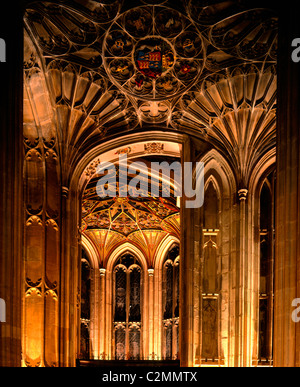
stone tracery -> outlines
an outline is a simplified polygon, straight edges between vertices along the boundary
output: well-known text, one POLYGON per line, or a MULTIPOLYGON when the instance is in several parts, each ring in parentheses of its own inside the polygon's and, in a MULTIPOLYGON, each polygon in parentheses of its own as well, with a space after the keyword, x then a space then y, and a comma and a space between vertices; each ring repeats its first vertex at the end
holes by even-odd
MULTIPOLYGON (((185 1, 173 7, 166 1, 157 2, 145 1, 131 8, 128 2, 111 1, 98 2, 70 1, 31 3, 25 15, 26 40, 24 64, 26 97, 25 101, 24 134, 26 182, 31 182, 26 189, 26 242, 29 247, 28 256, 36 240, 46 235, 46 278, 40 276, 44 251, 36 250, 40 260, 34 270, 26 263, 26 330, 31 330, 30 303, 38 299, 38 311, 42 313, 44 306, 38 297, 46 297, 47 322, 57 315, 59 251, 59 235, 64 220, 61 212, 68 194, 58 199, 60 182, 67 194, 76 164, 93 148, 110 139, 141 130, 150 130, 156 125, 160 128, 200 139, 216 149, 215 163, 221 165, 221 156, 226 160, 239 188, 247 187, 257 160, 275 148, 276 69, 276 18, 271 12, 261 9, 249 9, 240 2, 207 2, 185 1), (44 178, 47 183, 47 193, 40 185, 44 178), (143 70, 153 61, 151 72, 143 70)), ((87 187, 83 195, 83 218, 81 231, 92 245, 96 245, 101 258, 99 265, 106 265, 111 255, 121 244, 130 242, 147 256, 149 268, 154 266, 155 253, 167 235, 179 237, 179 207, 153 200, 138 202, 99 201, 91 187, 96 172, 97 158, 85 167, 84 182, 87 187)), ((202 320, 225 326, 224 315, 218 321, 219 297, 230 298, 228 289, 221 294, 209 295, 201 291, 201 279, 196 286, 198 293, 193 306, 196 316, 202 311, 202 320)), ((28 335, 25 341, 25 363, 29 365, 58 364, 57 351, 50 346, 49 331, 45 340, 50 348, 44 358, 36 357, 28 335)), ((207 323, 203 331, 207 333, 203 353, 197 348, 195 358, 184 364, 201 364, 201 355, 219 356, 216 349, 217 336, 207 323)), ((213 258, 218 231, 204 229, 205 247, 210 252, 204 258, 213 258)), ((155 146, 148 143, 140 155, 162 153, 165 142, 155 146)), ((131 154, 131 145, 129 141, 120 152, 131 154)), ((43 331, 39 326, 38 337, 41 346, 43 331)), ((193 324, 199 327, 199 322, 195 316, 193 324)), ((53 337, 58 338, 57 323, 53 337)), ((195 267, 196 279, 201 268, 195 267)), ((229 201, 236 192, 232 189, 229 201)), ((157 350, 157 342, 151 346, 157 350)))

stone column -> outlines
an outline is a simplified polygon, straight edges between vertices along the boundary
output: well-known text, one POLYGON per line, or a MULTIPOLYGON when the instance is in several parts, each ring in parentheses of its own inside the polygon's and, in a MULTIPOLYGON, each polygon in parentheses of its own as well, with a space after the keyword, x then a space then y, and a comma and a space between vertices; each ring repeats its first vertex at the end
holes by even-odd
MULTIPOLYGON (((201 351, 200 322, 201 301, 200 292, 200 241, 202 237, 202 229, 200 223, 200 209, 186 208, 186 201, 188 200, 183 193, 181 204, 181 233, 180 256, 180 320, 179 324, 180 360, 182 367, 191 367, 200 362, 201 351)), ((182 158, 182 163, 187 162, 193 162, 196 158, 196 154, 195 147, 190 137, 187 137, 183 145, 182 158)))
POLYGON ((107 359, 114 359, 115 353, 113 352, 114 344, 114 339, 113 316, 113 283, 114 283, 113 279, 114 275, 113 270, 111 271, 107 269, 105 277, 105 354, 107 355, 107 359))
POLYGON ((99 317, 100 313, 100 278, 99 270, 95 268, 91 267, 90 270, 90 357, 95 359, 99 359, 100 355, 100 321, 99 317))
POLYGON ((105 326, 106 312, 105 304, 106 300, 106 269, 102 268, 99 269, 100 275, 100 288, 99 309, 99 332, 98 332, 100 343, 100 359, 105 359, 106 355, 105 350, 106 342, 105 344, 106 336, 105 326))
POLYGON ((7 5, 0 15, 0 36, 6 43, 6 62, 0 62, 0 99, 1 113, 0 128, 1 134, 0 149, 0 169, 1 187, 0 196, 1 200, 0 211, 1 220, 0 225, 0 297, 5 301, 6 311, 6 322, 0 322, 0 366, 9 366, 16 367, 21 365, 21 304, 23 289, 23 271, 22 264, 23 242, 23 224, 24 220, 23 203, 23 145, 22 106, 23 49, 22 8, 13 3, 7 5), (14 23, 8 23, 4 20, 14 20, 14 23))
POLYGON ((148 322, 149 335, 148 338, 148 345, 149 351, 148 355, 150 359, 154 359, 154 329, 158 329, 154 327, 154 269, 150 268, 149 270, 148 268, 148 317, 149 315, 148 322))
POLYGON ((247 366, 249 361, 247 354, 248 351, 247 338, 250 332, 248 330, 249 326, 248 324, 249 312, 247 307, 249 272, 248 273, 249 258, 247 248, 247 205, 247 201, 248 189, 241 189, 238 191, 239 199, 239 249, 237 270, 236 273, 238 290, 236 294, 237 298, 237 313, 236 320, 237 324, 236 357, 236 365, 242 367, 247 366))
POLYGON ((291 58, 293 50, 292 41, 300 36, 299 15, 293 6, 282 7, 279 17, 280 24, 279 35, 278 68, 278 110, 277 133, 277 172, 276 215, 275 276, 274 303, 274 366, 281 367, 289 367, 300 366, 300 323, 296 324, 292 320, 292 301, 296 298, 300 298, 300 184, 300 111, 299 107, 300 95, 300 63, 294 63, 291 58))
MULTIPOLYGON (((61 190, 61 176, 58 139, 55 134, 47 130, 44 124, 44 116, 40 113, 49 102, 48 93, 41 85, 44 81, 44 76, 40 71, 36 73, 30 66, 25 72, 24 77, 25 102, 24 117, 30 116, 30 102, 34 103, 29 92, 34 90, 35 98, 35 107, 40 115, 40 132, 36 132, 37 137, 33 138, 31 131, 24 130, 24 202, 19 210, 25 214, 23 253, 24 270, 23 277, 23 317, 22 326, 23 346, 22 350, 23 356, 23 364, 30 366, 59 366, 59 323, 60 279, 61 205, 65 192, 61 190)), ((26 120, 23 127, 28 129, 28 125, 37 125, 26 120)))
POLYGON ((80 278, 81 258, 82 254, 81 249, 81 236, 79 230, 79 196, 77 187, 71 187, 68 192, 68 196, 63 198, 62 202, 61 217, 61 252, 60 293, 60 345, 59 349, 60 361, 60 366, 65 367, 75 366, 75 362, 79 352, 80 324, 80 278))
MULTIPOLYGON (((70 241, 68 237, 68 226, 69 222, 68 211, 68 202, 70 199, 69 191, 66 186, 63 191, 62 210, 62 233, 61 256, 61 269, 60 276, 61 280, 60 299, 60 338, 59 349, 60 366, 69 366, 70 356, 69 341, 70 343, 70 305, 69 301, 70 293, 70 281, 74 282, 74 278, 70 277, 70 263, 68 258, 70 255, 70 241)), ((79 348, 80 326, 80 290, 78 286, 78 300, 77 299, 78 311, 77 318, 79 323, 77 329, 77 345, 79 348)), ((80 284, 78 277, 78 285, 80 284)))
POLYGON ((153 288, 154 292, 153 299, 153 303, 156 307, 153 307, 153 351, 159 360, 163 357, 162 351, 162 344, 163 340, 162 329, 162 319, 163 321, 162 312, 162 285, 163 277, 162 272, 164 271, 157 268, 155 271, 155 275, 153 278, 153 288))

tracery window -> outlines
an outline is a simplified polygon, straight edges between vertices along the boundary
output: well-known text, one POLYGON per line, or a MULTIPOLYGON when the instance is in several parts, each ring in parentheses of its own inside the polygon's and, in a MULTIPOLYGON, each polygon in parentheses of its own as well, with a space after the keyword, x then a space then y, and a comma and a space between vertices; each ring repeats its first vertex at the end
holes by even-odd
POLYGON ((274 258, 275 218, 274 203, 275 181, 275 173, 272 173, 264 182, 260 195, 260 278, 259 301, 259 331, 258 354, 258 360, 260 365, 272 365, 273 359, 273 322, 274 300, 274 258))
POLYGON ((163 287, 162 291, 163 301, 163 350, 162 352, 165 359, 179 359, 179 246, 175 244, 169 251, 166 257, 163 267, 163 287))
POLYGON ((220 290, 220 264, 218 255, 219 225, 219 204, 216 190, 213 183, 210 182, 205 192, 205 198, 203 210, 203 256, 202 279, 202 355, 201 353, 202 363, 215 364, 219 364, 219 316, 220 290))
POLYGON ((80 338, 80 357, 83 359, 90 359, 90 273, 91 269, 90 264, 84 250, 82 251, 81 268, 81 301, 80 338))
POLYGON ((124 254, 116 263, 114 269, 114 287, 113 291, 114 297, 114 327, 115 357, 116 360, 137 360, 142 358, 141 344, 142 318, 141 308, 142 304, 142 269, 137 259, 132 254, 124 254))

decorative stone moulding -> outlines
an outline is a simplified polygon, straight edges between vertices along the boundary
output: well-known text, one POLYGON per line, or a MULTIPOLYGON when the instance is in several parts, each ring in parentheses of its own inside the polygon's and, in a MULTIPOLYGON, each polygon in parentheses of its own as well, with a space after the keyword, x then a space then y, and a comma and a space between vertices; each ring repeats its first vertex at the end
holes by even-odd
POLYGON ((100 276, 104 277, 106 273, 106 269, 102 268, 99 269, 100 275, 100 276))
POLYGON ((152 268, 148 269, 148 273, 150 277, 153 277, 154 273, 154 269, 150 269, 152 268))
POLYGON ((247 199, 248 191, 247 189, 242 189, 238 191, 239 199, 240 201, 244 200, 245 201, 247 199))
POLYGON ((67 187, 62 187, 62 196, 66 198, 68 197, 69 192, 69 188, 67 187))
POLYGON ((204 47, 201 37, 185 16, 177 11, 160 6, 151 7, 143 6, 128 11, 120 15, 116 21, 107 32, 104 41, 102 55, 104 59, 104 67, 111 81, 125 93, 142 100, 151 101, 160 101, 170 99, 183 93, 198 79, 203 67, 204 47))

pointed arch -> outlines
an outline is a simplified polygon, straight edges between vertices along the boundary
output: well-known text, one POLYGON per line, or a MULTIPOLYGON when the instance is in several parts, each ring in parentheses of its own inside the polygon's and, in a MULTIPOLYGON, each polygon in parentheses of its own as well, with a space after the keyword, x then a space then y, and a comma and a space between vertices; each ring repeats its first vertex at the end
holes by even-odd
POLYGON ((199 229, 200 235, 199 257, 201 264, 199 268, 199 291, 200 295, 199 306, 200 310, 199 323, 199 335, 200 339, 199 352, 199 362, 213 365, 220 364, 228 365, 228 354, 230 350, 230 343, 228 339, 230 330, 234 329, 234 318, 228 307, 232 294, 231 285, 234 279, 230 267, 235 264, 234 258, 236 231, 234 222, 237 191, 238 187, 236 175, 224 157, 215 149, 211 149, 197 160, 204 163, 204 204, 199 213, 199 229), (228 240, 228 232, 232 234, 232 239, 228 240), (209 327, 212 322, 214 327, 213 332, 209 327), (206 215, 209 216, 209 222, 205 222, 206 215), (210 189, 214 190, 209 194, 210 189), (207 203, 210 199, 212 203, 207 203))
POLYGON ((212 149, 209 151, 197 160, 204 163, 204 167, 205 189, 206 189, 210 181, 212 181, 218 193, 219 198, 224 197, 228 197, 237 191, 237 187, 236 178, 235 174, 230 166, 224 157, 215 149, 212 149))
POLYGON ((139 259, 137 260, 139 260, 144 273, 146 273, 148 268, 146 259, 142 251, 136 246, 131 243, 127 242, 125 242, 116 248, 110 255, 107 262, 107 266, 106 269, 108 273, 112 273, 115 263, 121 255, 125 254, 126 252, 131 253, 139 259))
POLYGON ((142 272, 141 276, 142 288, 141 299, 142 297, 141 306, 141 310, 143 318, 143 322, 141 336, 141 347, 140 353, 142 357, 146 350, 146 342, 148 322, 147 317, 148 311, 147 306, 147 302, 143 302, 146 298, 148 294, 148 288, 147 263, 146 258, 140 249, 139 249, 134 245, 128 242, 125 242, 114 250, 109 257, 107 262, 105 274, 106 280, 106 299, 105 303, 106 323, 106 327, 107 337, 105 353, 110 357, 114 357, 115 349, 113 342, 114 332, 112 328, 114 321, 113 315, 114 295, 113 287, 114 281, 114 268, 117 261, 121 256, 127 253, 134 255, 139 262, 142 272))
POLYGON ((276 148, 273 148, 262 157, 257 163, 253 169, 249 180, 249 193, 254 193, 252 194, 256 196, 261 189, 263 184, 263 182, 270 172, 275 169, 276 165, 276 148))
POLYGON ((177 244, 179 245, 180 243, 179 239, 172 235, 167 235, 161 242, 157 250, 157 251, 154 262, 154 273, 158 272, 162 269, 165 258, 169 250, 173 244, 177 244))
POLYGON ((154 274, 153 301, 156 306, 155 311, 153 318, 153 327, 161 327, 156 330, 153 348, 154 352, 159 358, 163 358, 164 354, 163 349, 163 290, 164 264, 168 253, 172 247, 176 245, 180 246, 180 240, 174 236, 168 234, 162 241, 158 247, 154 263, 154 274))
POLYGON ((269 158, 270 164, 264 168, 260 168, 257 174, 251 204, 253 228, 252 238, 253 242, 254 280, 254 285, 255 296, 253 306, 254 338, 253 358, 257 364, 270 366, 273 362, 274 301, 274 273, 275 251, 274 243, 275 239, 275 208, 276 174, 275 164, 272 164, 272 158, 269 158))
POLYGON ((82 246, 87 254, 90 260, 91 265, 93 269, 99 269, 99 260, 96 247, 89 237, 83 234, 81 236, 81 242, 82 246))
POLYGON ((204 192, 206 192, 210 184, 212 184, 213 187, 216 192, 218 200, 222 199, 221 198, 221 193, 220 189, 219 182, 216 177, 215 175, 209 174, 211 175, 207 175, 207 177, 205 181, 204 188, 204 192))

